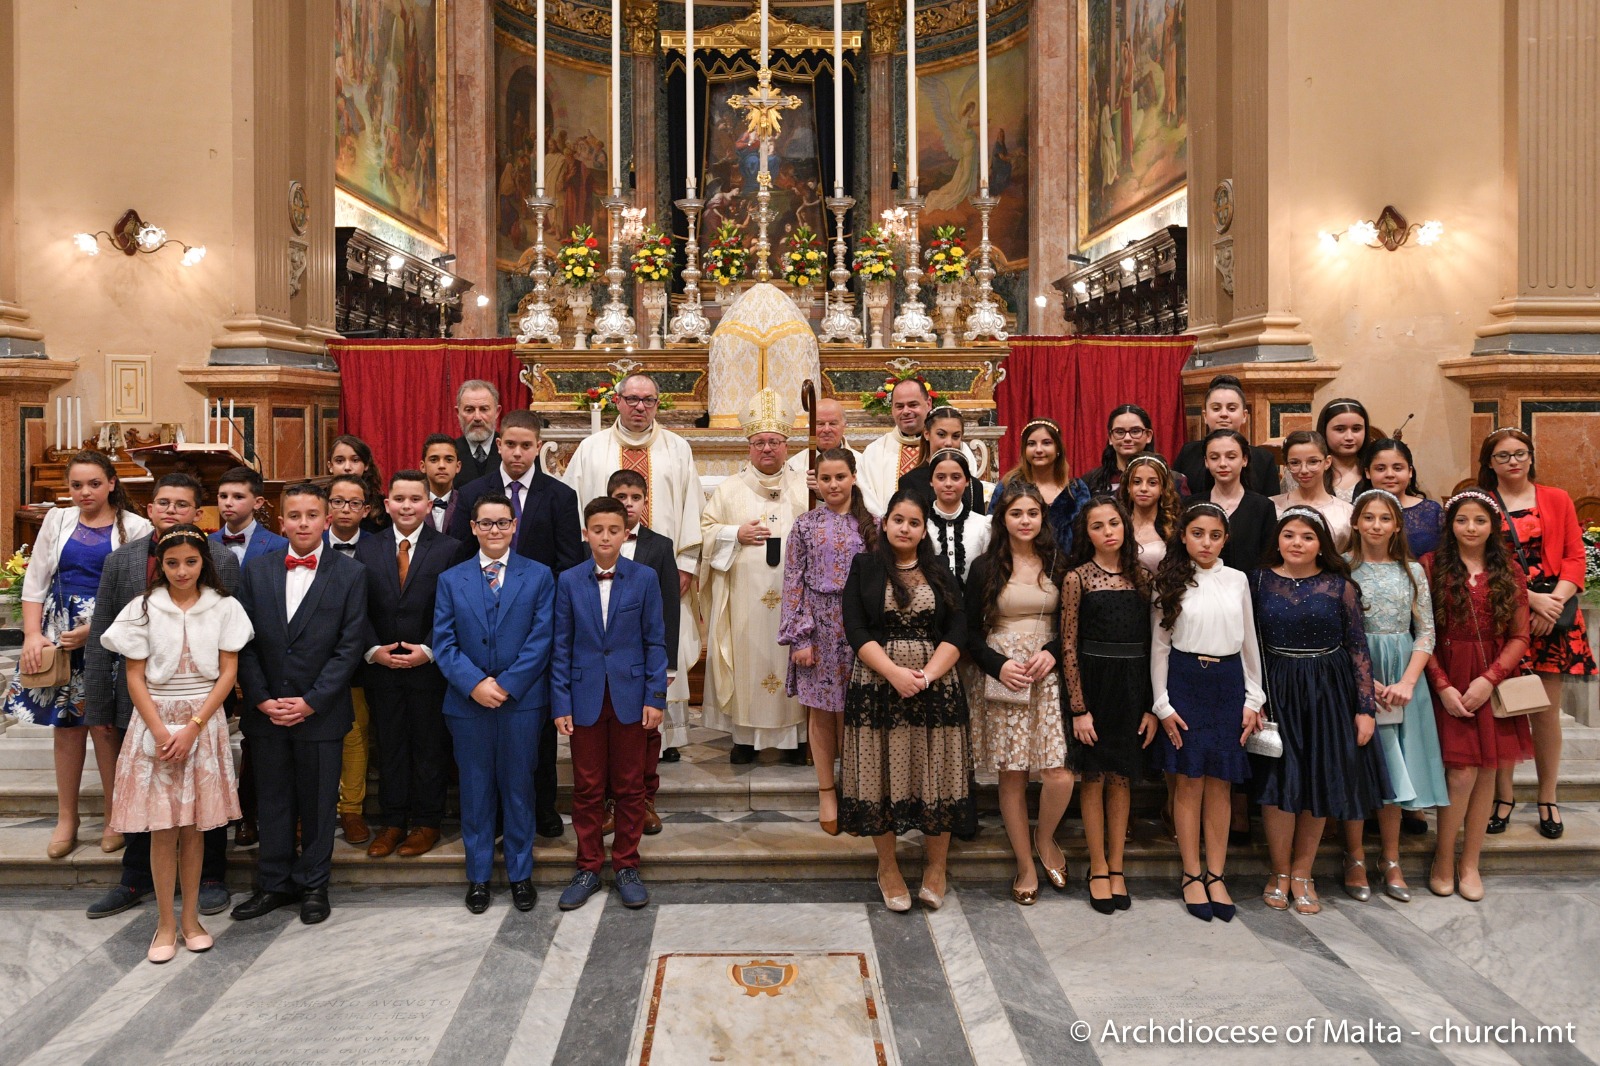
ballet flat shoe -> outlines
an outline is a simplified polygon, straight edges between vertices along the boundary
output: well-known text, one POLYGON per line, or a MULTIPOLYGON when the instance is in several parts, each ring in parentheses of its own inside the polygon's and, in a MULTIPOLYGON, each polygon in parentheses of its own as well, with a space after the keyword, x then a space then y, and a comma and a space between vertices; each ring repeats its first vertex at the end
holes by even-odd
POLYGON ((159 932, 159 928, 152 938, 151 944, 147 951, 147 960, 154 964, 163 964, 169 962, 176 956, 177 948, 176 938, 173 944, 158 947, 155 942, 159 932))
POLYGON ((186 934, 179 934, 186 949, 194 953, 201 953, 211 950, 214 945, 214 937, 202 929, 200 933, 192 937, 186 934))

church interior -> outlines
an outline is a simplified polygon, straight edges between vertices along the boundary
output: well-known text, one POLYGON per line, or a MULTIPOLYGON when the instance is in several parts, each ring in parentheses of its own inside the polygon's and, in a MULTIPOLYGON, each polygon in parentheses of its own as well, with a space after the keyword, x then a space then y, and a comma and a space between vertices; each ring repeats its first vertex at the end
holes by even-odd
MULTIPOLYGON (((1240 382, 1251 444, 1275 448, 1338 397, 1358 398, 1378 431, 1412 446, 1417 480, 1438 500, 1477 482, 1480 443, 1505 426, 1537 441, 1539 481, 1564 489, 1600 544, 1600 15, 1596 0, 1471 0, 1467 3, 1279 0, 0 0, 0 560, 31 543, 67 493, 67 458, 84 447, 106 453, 140 513, 161 475, 254 467, 272 500, 291 482, 329 479, 336 437, 363 437, 384 475, 410 466, 428 433, 457 434, 457 386, 482 379, 544 420, 540 468, 559 476, 580 444, 617 418, 617 387, 636 370, 657 382, 661 424, 687 439, 706 489, 739 473, 748 450, 740 419, 760 389, 776 390, 793 416, 791 456, 808 447, 807 397, 838 400, 856 449, 888 432, 893 383, 913 377, 964 415, 976 475, 993 484, 1020 458, 1016 431, 1038 417, 1059 421, 1076 476, 1099 464, 1115 403, 1147 407, 1160 452, 1205 435, 1201 407, 1216 374, 1240 382)), ((150 977, 138 912, 85 924, 78 895, 116 881, 119 858, 86 847, 64 865, 43 860, 56 806, 48 739, 0 716, 0 954, 0 1063, 354 1061, 1020 1063, 1221 1059, 1226 1050, 1103 1036, 1102 1022, 1187 1015, 1247 1024, 1359 1016, 1433 1062, 1600 1061, 1600 1008, 1580 993, 1600 956, 1600 700, 1590 679, 1568 687, 1563 796, 1572 828, 1558 849, 1537 849, 1530 825, 1491 839, 1486 863, 1509 889, 1471 913, 1459 899, 1335 906, 1313 934, 1253 903, 1197 936, 1169 889, 1181 871, 1159 824, 1160 786, 1135 794, 1129 876, 1161 883, 1109 932, 1084 925, 1082 888, 1021 913, 1005 894, 1011 859, 997 815, 950 854, 954 881, 972 886, 914 927, 878 910, 868 841, 820 836, 809 767, 727 764, 728 738, 693 721, 680 763, 661 767, 663 834, 645 840, 659 905, 637 916, 609 903, 558 917, 553 904, 486 926, 459 907, 460 838, 403 867, 338 843, 333 884, 349 898, 323 932, 213 920, 226 981, 189 959, 150 977), (1576 1024, 1570 1047, 1504 1050, 1415 1035, 1448 1020, 1576 1024)), ((535 881, 565 883, 572 835, 539 852, 535 881)), ((1369 1034, 1323 1061, 1400 1061, 1369 1034)), ((93 758, 83 783, 86 818, 101 816, 93 758)), ((254 859, 232 852, 229 879, 248 886, 254 859)), ((1241 881, 1268 872, 1265 853, 1240 859, 1241 881)), ((9 674, 22 635, 5 632, 0 657, 9 674)), ((1517 774, 1518 801, 1533 800, 1531 764, 1517 774)), ((1062 829, 1077 878, 1083 838, 1062 829)))

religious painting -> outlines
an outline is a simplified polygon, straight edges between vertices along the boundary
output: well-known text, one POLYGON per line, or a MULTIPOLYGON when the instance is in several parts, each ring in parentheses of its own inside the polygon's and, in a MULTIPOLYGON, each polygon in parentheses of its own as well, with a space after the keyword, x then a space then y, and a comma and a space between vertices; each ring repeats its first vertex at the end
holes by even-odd
MULTIPOLYGON (((754 76, 711 81, 701 143, 703 147, 701 191, 705 201, 703 231, 710 235, 723 221, 732 221, 754 242, 757 183, 761 163, 760 140, 748 131, 744 114, 733 107, 730 98, 755 90, 754 76)), ((826 233, 815 99, 810 83, 773 78, 775 89, 800 99, 799 107, 781 112, 781 130, 772 147, 770 159, 772 227, 769 232, 774 251, 790 231, 803 224, 820 234, 826 233)))
POLYGON ((335 41, 336 144, 335 171, 337 186, 378 212, 442 247, 447 243, 445 100, 445 0, 339 0, 335 41))
POLYGON ((1080 0, 1079 131, 1079 241, 1086 246, 1116 225, 1184 186, 1187 178, 1187 128, 1184 68, 1185 28, 1182 0, 1080 0))
MULTIPOLYGON (((609 221, 603 202, 608 196, 609 155, 606 143, 609 127, 610 76, 608 69, 546 51, 546 198, 553 202, 546 221, 546 247, 550 253, 576 225, 587 223, 604 239, 609 221)), ((503 31, 497 33, 496 184, 496 255, 501 270, 531 270, 531 263, 519 263, 536 242, 535 220, 525 201, 533 194, 536 177, 536 61, 532 45, 503 31)))
POLYGON ((920 191, 925 200, 920 222, 926 233, 943 224, 967 228, 966 247, 975 250, 981 235, 980 217, 969 201, 980 193, 980 152, 988 156, 990 193, 1000 201, 991 214, 990 231, 997 269, 1003 272, 1026 268, 1028 259, 1030 97, 1028 84, 1026 31, 990 47, 988 61, 989 145, 979 144, 978 69, 974 53, 950 61, 917 65, 917 142, 920 191))

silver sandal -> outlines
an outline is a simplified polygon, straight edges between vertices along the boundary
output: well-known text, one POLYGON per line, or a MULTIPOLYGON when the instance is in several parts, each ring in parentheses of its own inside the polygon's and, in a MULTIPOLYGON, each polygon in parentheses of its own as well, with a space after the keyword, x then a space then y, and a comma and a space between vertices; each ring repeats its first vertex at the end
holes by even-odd
POLYGON ((1358 902, 1368 902, 1371 897, 1371 891, 1367 879, 1364 860, 1354 858, 1352 854, 1344 853, 1344 881, 1343 888, 1347 895, 1358 902), (1348 879, 1351 872, 1359 868, 1362 872, 1362 883, 1358 885, 1350 884, 1348 879))
POLYGON ((1388 876, 1391 871, 1399 870, 1400 866, 1399 861, 1380 860, 1376 868, 1384 880, 1384 891, 1390 897, 1400 902, 1411 902, 1411 894, 1408 887, 1395 885, 1390 882, 1388 876))
MULTIPOLYGON (((1285 889, 1276 887, 1269 891, 1263 891, 1262 900, 1269 908, 1280 911, 1286 911, 1289 907, 1288 895, 1285 889)), ((1290 875, 1286 873, 1272 873, 1274 886, 1282 879, 1288 879, 1290 875)))
POLYGON ((1303 883, 1307 888, 1307 892, 1295 893, 1293 902, 1296 913, 1303 915, 1314 915, 1320 913, 1321 909, 1320 901, 1310 895, 1309 891, 1315 884, 1314 878, 1308 877, 1291 877, 1291 883, 1303 883))

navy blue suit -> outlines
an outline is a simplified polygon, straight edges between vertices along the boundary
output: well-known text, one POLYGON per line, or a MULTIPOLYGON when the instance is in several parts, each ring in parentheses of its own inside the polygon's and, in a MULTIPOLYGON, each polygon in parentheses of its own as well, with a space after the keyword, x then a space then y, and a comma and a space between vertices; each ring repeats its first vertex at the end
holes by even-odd
MULTIPOLYGON (((286 538, 269 530, 258 521, 245 546, 243 557, 240 561, 241 568, 264 554, 286 548, 290 545, 286 538)), ((223 544, 224 528, 210 534, 210 539, 219 544, 223 544)))
POLYGON ((442 706, 458 765, 463 836, 469 882, 487 882, 492 874, 496 802, 503 811, 504 851, 508 881, 526 880, 532 876, 535 817, 533 778, 539 738, 549 710, 549 675, 552 641, 550 625, 556 582, 547 566, 508 552, 498 597, 490 588, 476 556, 442 573, 437 583, 432 650, 448 685, 442 706), (497 709, 480 705, 469 695, 482 680, 492 677, 511 697, 497 709))

